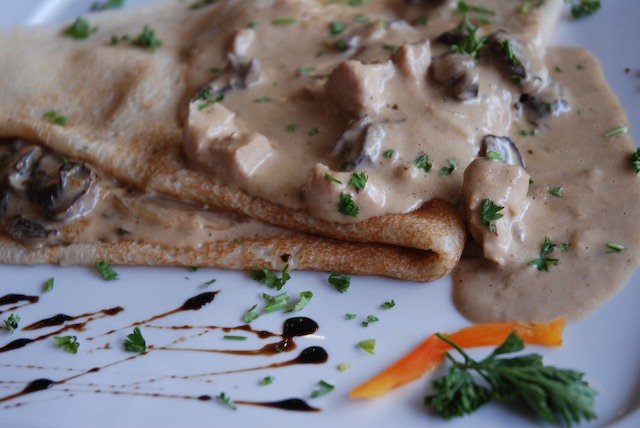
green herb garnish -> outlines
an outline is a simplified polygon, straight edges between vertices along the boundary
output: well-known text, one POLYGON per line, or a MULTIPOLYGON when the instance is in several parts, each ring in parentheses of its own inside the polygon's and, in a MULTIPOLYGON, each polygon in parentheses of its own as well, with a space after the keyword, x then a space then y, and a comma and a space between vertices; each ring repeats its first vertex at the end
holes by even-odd
POLYGON ((260 317, 260 314, 256 312, 255 311, 258 305, 254 305, 244 314, 243 318, 243 322, 247 324, 251 323, 251 322, 260 317))
POLYGON ((278 26, 287 26, 292 25, 297 23, 297 20, 294 18, 278 18, 280 19, 276 19, 272 20, 272 24, 278 26))
POLYGON ((380 307, 383 309, 389 309, 395 307, 396 304, 394 300, 393 299, 390 301, 388 301, 381 304, 380 307))
POLYGON ((94 11, 101 11, 110 9, 114 9, 121 8, 123 7, 126 0, 107 0, 102 3, 95 3, 91 6, 91 10, 94 11))
POLYGON ((319 132, 319 128, 315 127, 308 131, 308 135, 310 136, 314 136, 318 134, 319 132))
POLYGON ((624 245, 616 243, 610 242, 606 244, 606 245, 608 249, 607 253, 616 253, 621 251, 626 250, 626 247, 624 245))
POLYGON ((217 281, 216 279, 211 279, 211 280, 204 282, 202 285, 203 288, 207 288, 208 287, 217 281))
POLYGON ((477 57, 478 52, 486 43, 488 39, 488 36, 478 37, 477 32, 478 28, 471 23, 466 15, 464 15, 462 21, 458 26, 457 29, 463 36, 458 43, 451 46, 449 50, 453 53, 467 54, 473 57, 477 57))
POLYGON ((118 275, 113 268, 110 263, 102 261, 95 262, 95 268, 102 278, 107 281, 111 281, 118 280, 118 275))
POLYGON ((539 271, 543 271, 548 272, 550 266, 554 266, 558 264, 559 259, 545 257, 554 251, 557 247, 561 251, 566 252, 569 248, 569 243, 564 243, 556 244, 552 242, 549 236, 545 236, 540 250, 540 257, 528 262, 528 266, 533 266, 539 271))
POLYGON ((222 337, 226 340, 240 341, 244 341, 248 339, 246 336, 232 335, 225 335, 222 337))
POLYGON ((345 363, 340 363, 339 365, 338 363, 337 369, 340 371, 345 371, 351 368, 352 366, 351 364, 345 363))
POLYGON ((202 110, 209 106, 220 102, 224 100, 224 94, 219 94, 214 97, 213 95, 213 91, 211 87, 205 87, 198 92, 192 101, 194 102, 199 101, 204 101, 198 105, 198 110, 202 110))
POLYGON ((401 46, 395 45, 383 44, 383 49, 393 53, 397 52, 400 47, 401 46))
POLYGON ((298 127, 296 123, 291 123, 287 125, 286 130, 287 132, 291 133, 296 131, 298 127))
POLYGON ((457 166, 457 160, 453 158, 448 158, 447 161, 449 165, 448 167, 442 167, 439 174, 441 176, 447 176, 451 175, 456 168, 457 166))
POLYGON ((354 172, 351 177, 349 183, 353 186, 356 191, 364 190, 365 187, 368 179, 367 173, 363 171, 361 172, 354 172))
POLYGON ((364 340, 358 343, 358 346, 366 352, 373 355, 375 352, 376 340, 374 339, 367 339, 369 340, 364 340))
POLYGON ((88 20, 82 17, 78 17, 72 24, 65 28, 64 34, 70 36, 71 38, 79 40, 86 39, 93 33, 98 29, 95 27, 92 28, 88 20))
POLYGON ((347 26, 348 25, 344 23, 339 21, 331 21, 330 24, 330 35, 332 36, 336 36, 342 33, 346 30, 347 26))
POLYGON ((44 292, 47 293, 52 291, 54 287, 54 280, 53 276, 46 281, 44 288, 44 292))
POLYGON ((124 345, 124 349, 128 352, 134 352, 138 353, 146 351, 146 344, 145 340, 142 335, 141 330, 137 327, 135 327, 132 333, 127 336, 123 343, 124 345))
POLYGON ((141 33, 137 38, 132 41, 133 44, 140 47, 147 48, 150 52, 154 52, 158 47, 162 46, 162 41, 158 38, 153 30, 149 26, 145 25, 141 33))
POLYGON ((366 321, 363 321, 362 324, 363 327, 369 327, 367 326, 371 323, 378 322, 379 320, 379 318, 373 315, 368 315, 366 321))
POLYGON ((50 123, 55 125, 64 126, 68 123, 68 117, 63 115, 58 114, 55 110, 49 110, 43 114, 43 118, 47 120, 50 123))
POLYGON ((563 187, 555 187, 549 189, 548 192, 552 195, 559 198, 563 197, 562 188, 563 187))
POLYGON ((213 4, 215 0, 200 0, 196 2, 192 4, 191 3, 190 9, 195 10, 205 7, 205 6, 213 4))
POLYGON ((346 315, 345 313, 345 318, 349 320, 353 319, 357 317, 357 314, 351 313, 347 313, 346 315))
POLYGON ((595 392, 583 378, 584 374, 578 371, 543 365, 542 356, 538 354, 523 355, 510 358, 500 358, 501 355, 516 352, 524 349, 524 341, 513 333, 485 359, 479 361, 473 360, 461 347, 439 333, 439 338, 453 347, 463 356, 464 361, 457 361, 447 352, 446 357, 453 364, 445 377, 432 381, 434 394, 425 398, 425 404, 434 406, 436 411, 446 419, 462 416, 472 413, 492 399, 500 401, 519 401, 526 405, 540 417, 549 423, 562 422, 568 426, 581 421, 595 419, 596 415, 593 409, 595 392), (471 373, 476 372, 489 387, 478 384, 471 373))
POLYGON ((350 283, 351 279, 349 276, 336 273, 331 273, 327 280, 329 283, 335 287, 335 289, 341 293, 346 293, 350 287, 350 283))
POLYGON ((18 329, 19 323, 21 319, 20 316, 19 316, 15 314, 11 314, 6 320, 4 320, 5 329, 11 334, 17 329, 18 329))
POLYGON ((338 184, 342 184, 342 182, 334 177, 330 174, 329 173, 325 173, 324 178, 329 181, 338 184))
POLYGON ((488 152, 487 150, 486 156, 487 158, 492 160, 503 161, 503 158, 501 154, 497 152, 489 150, 488 152))
POLYGON ((615 135, 624 134, 628 133, 628 129, 627 127, 622 125, 607 131, 602 134, 603 137, 608 138, 615 135))
POLYGON ((580 19, 589 16, 593 14, 599 10, 601 6, 601 2, 598 0, 570 0, 571 8, 571 12, 572 16, 576 19, 580 19))
POLYGON ((216 398, 220 403, 233 410, 237 410, 237 406, 233 404, 232 400, 223 392, 219 394, 216 398))
POLYGON ((491 232, 496 232, 496 228, 493 221, 498 220, 504 216, 498 212, 505 208, 496 204, 489 199, 484 199, 481 209, 482 218, 481 223, 482 226, 488 227, 491 232))
POLYGON ((291 278, 288 272, 289 265, 287 263, 283 268, 280 279, 273 272, 266 268, 261 270, 255 270, 250 272, 250 277, 258 282, 262 282, 266 285, 271 288, 275 288, 279 290, 285 285, 287 281, 291 278))
POLYGON ((631 160, 632 166, 634 170, 637 175, 640 175, 640 148, 637 148, 635 152, 631 155, 631 160))
POLYGON ((319 388, 311 392, 311 398, 316 398, 325 395, 330 392, 335 388, 335 386, 330 384, 323 380, 320 380, 318 383, 319 388))
POLYGON ((389 149, 384 152, 383 153, 384 156, 388 158, 389 158, 393 157, 394 153, 394 151, 393 149, 389 149))
POLYGON ((77 354, 79 346, 76 336, 54 336, 54 341, 57 346, 63 348, 67 352, 74 354, 77 354))
POLYGON ((302 310, 303 308, 307 306, 314 294, 310 291, 304 291, 299 293, 300 299, 294 306, 294 307, 289 309, 285 311, 286 313, 295 312, 302 310))
POLYGON ((255 100, 256 103, 265 103, 273 101, 272 99, 266 96, 261 97, 257 98, 255 100))
POLYGON ((264 386, 266 386, 272 384, 274 380, 274 377, 272 376, 266 376, 260 381, 259 385, 264 386))
POLYGON ((314 72, 315 71, 315 67, 311 66, 301 66, 299 70, 301 74, 310 74, 314 72))
POLYGON ((359 208, 353 199, 351 195, 347 193, 341 192, 340 199, 338 205, 338 211, 343 214, 354 217, 358 216, 359 212, 359 208))
POLYGON ((423 154, 416 158, 413 163, 417 168, 422 170, 427 173, 431 170, 433 165, 429 158, 428 154, 423 154))
POLYGON ((483 14, 490 15, 495 15, 495 12, 483 5, 471 5, 463 1, 458 1, 457 6, 457 13, 464 14, 472 12, 473 13, 483 14))

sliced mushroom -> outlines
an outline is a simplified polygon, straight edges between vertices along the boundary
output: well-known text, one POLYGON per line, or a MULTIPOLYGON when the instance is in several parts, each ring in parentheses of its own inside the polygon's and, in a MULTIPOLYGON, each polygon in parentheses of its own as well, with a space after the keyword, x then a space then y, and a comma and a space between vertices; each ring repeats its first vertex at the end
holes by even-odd
POLYGON ((211 90, 209 96, 213 98, 223 95, 233 90, 240 89, 246 89, 254 85, 259 82, 261 74, 261 68, 260 61, 255 58, 249 60, 229 52, 227 65, 217 78, 205 87, 211 90))
POLYGON ((87 214, 95 207, 97 200, 98 186, 96 173, 82 162, 74 161, 62 162, 55 154, 47 153, 40 161, 29 183, 29 191, 30 199, 38 205, 49 219, 60 221, 70 221, 87 214))
POLYGON ((49 229, 37 222, 18 215, 13 218, 10 224, 8 232, 11 238, 19 242, 32 243, 38 243, 52 236, 56 236, 58 234, 58 230, 54 229, 49 229))
POLYGON ((12 158, 12 162, 8 169, 7 182, 11 189, 23 195, 27 190, 27 183, 32 173, 35 166, 43 154, 43 150, 41 147, 34 145, 29 145, 24 147, 12 158))
POLYGON ((523 50, 519 41, 511 37, 503 30, 498 30, 489 37, 488 44, 492 50, 503 63, 507 65, 511 78, 523 81, 527 79, 529 75, 526 65, 529 63, 528 59, 523 50))
POLYGON ((449 91, 451 96, 457 100, 464 101, 478 97, 479 87, 479 74, 477 70, 477 64, 474 58, 467 54, 459 53, 448 53, 434 59, 431 66, 432 74, 434 81, 445 86, 449 91))
POLYGON ((535 93, 529 93, 521 95, 519 102, 523 107, 528 120, 533 123, 552 115, 556 116, 563 113, 570 111, 570 104, 563 98, 562 89, 557 83, 552 82, 542 91, 535 93))
POLYGON ((507 164, 520 166, 526 169, 526 164, 514 141, 505 136, 500 137, 493 135, 486 135, 482 141, 482 152, 486 157, 488 152, 493 152, 498 154, 503 162, 507 164))
POLYGON ((382 142, 386 135, 386 131, 381 125, 373 123, 368 115, 364 115, 357 120, 353 121, 347 129, 336 142, 331 155, 338 157, 343 161, 341 168, 344 171, 352 171, 359 168, 373 164, 379 157, 381 152, 382 142))

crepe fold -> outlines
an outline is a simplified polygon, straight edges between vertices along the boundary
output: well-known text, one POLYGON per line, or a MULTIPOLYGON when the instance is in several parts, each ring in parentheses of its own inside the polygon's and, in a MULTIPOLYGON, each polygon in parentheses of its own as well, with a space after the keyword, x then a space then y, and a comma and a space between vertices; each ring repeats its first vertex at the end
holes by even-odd
POLYGON ((97 239, 90 242, 62 242, 50 245, 36 245, 17 242, 6 233, 0 237, 0 262, 16 264, 54 263, 83 265, 102 260, 124 265, 163 265, 206 266, 236 269, 282 268, 287 262, 291 268, 389 276, 416 281, 434 280, 448 273, 459 260, 467 233, 459 213, 447 202, 433 199, 410 213, 384 215, 349 224, 338 224, 316 219, 301 208, 285 206, 226 184, 193 167, 184 155, 181 143, 186 107, 194 92, 206 81, 201 64, 194 64, 195 53, 206 36, 214 48, 227 42, 216 35, 221 22, 237 18, 237 2, 227 1, 205 13, 194 13, 185 4, 173 2, 136 11, 89 15, 95 30, 86 40, 75 40, 62 34, 60 25, 13 29, 0 34, 0 138, 20 139, 39 144, 63 156, 85 162, 122 187, 131 188, 142 194, 156 194, 199 206, 201 210, 229 211, 283 229, 265 235, 227 239, 190 246, 122 239, 117 242, 97 239), (112 45, 113 37, 138 34, 148 23, 162 39, 162 47, 153 52, 128 42, 112 45), (53 109, 69 119, 64 126, 53 124, 42 116, 53 109))

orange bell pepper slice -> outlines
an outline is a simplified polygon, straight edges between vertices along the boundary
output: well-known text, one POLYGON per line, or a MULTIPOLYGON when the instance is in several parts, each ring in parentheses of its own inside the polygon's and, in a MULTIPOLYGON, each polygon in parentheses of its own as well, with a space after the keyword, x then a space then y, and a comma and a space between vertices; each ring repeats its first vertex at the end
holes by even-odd
MULTIPOLYGON (((420 378, 437 367, 444 361, 446 352, 452 347, 441 340, 434 334, 413 350, 381 373, 352 390, 350 394, 350 399, 363 398, 371 398, 381 396, 393 389, 420 378)), ((450 334, 444 335, 463 348, 487 346, 500 346, 514 330, 527 344, 535 344, 551 346, 560 346, 562 342, 562 336, 566 320, 562 317, 549 323, 527 322, 508 322, 477 324, 450 334)))

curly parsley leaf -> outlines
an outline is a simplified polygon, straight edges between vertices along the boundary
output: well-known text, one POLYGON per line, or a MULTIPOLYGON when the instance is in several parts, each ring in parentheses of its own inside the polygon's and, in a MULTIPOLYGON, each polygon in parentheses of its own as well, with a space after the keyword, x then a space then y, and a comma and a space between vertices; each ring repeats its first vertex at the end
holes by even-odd
POLYGON ((91 34, 97 31, 97 27, 91 27, 91 25, 87 19, 82 17, 78 17, 72 24, 65 28, 64 34, 74 39, 79 40, 87 39, 91 34))
POLYGON ((449 353, 445 354, 452 365, 447 376, 432 382, 434 394, 425 398, 426 405, 434 405, 437 412, 448 419, 472 413, 492 399, 500 401, 519 401, 526 405, 538 416, 550 423, 561 422, 569 426, 573 423, 595 419, 596 415, 593 409, 596 392, 583 378, 584 374, 574 370, 545 366, 540 355, 534 354, 505 358, 500 356, 524 349, 524 341, 512 332, 509 337, 485 359, 478 361, 471 358, 465 351, 452 341, 438 333, 439 338, 450 345, 463 356, 464 361, 457 361, 449 353), (476 382, 472 373, 478 374, 489 387, 485 387, 476 382))
POLYGON ((355 202, 350 194, 341 191, 340 199, 338 205, 338 211, 343 214, 350 216, 355 217, 359 215, 359 208, 355 202))
POLYGON ((95 262, 95 268, 102 278, 107 281, 111 281, 118 280, 118 275, 113 268, 110 263, 102 261, 95 262))
POLYGON ((55 344, 59 347, 63 348, 65 351, 73 354, 77 354, 79 346, 76 336, 55 336, 54 338, 55 344))
POLYGON ((13 334, 16 329, 17 331, 21 317, 15 314, 12 314, 5 320, 4 321, 5 329, 11 334, 13 334))
POLYGON ((504 216, 498 212, 504 209, 504 206, 497 205, 489 199, 484 199, 482 204, 481 211, 482 216, 481 225, 487 227, 492 232, 496 232, 496 228, 493 222, 503 217, 504 216))
POLYGON ((428 154, 423 154, 414 160, 414 164, 417 168, 422 170, 427 173, 431 171, 433 165, 429 158, 428 154))
POLYGON ((135 327, 132 334, 131 332, 124 341, 124 349, 128 352, 134 352, 138 353, 146 351, 146 342, 139 328, 135 327))
POLYGON ((275 288, 279 290, 285 285, 287 281, 291 278, 288 272, 289 265, 287 263, 283 269, 281 273, 281 277, 279 278, 270 270, 266 268, 261 270, 255 270, 250 272, 250 278, 256 281, 262 282, 266 285, 271 288, 275 288))
POLYGON ((364 190, 365 187, 368 179, 367 173, 363 171, 361 172, 354 172, 351 177, 349 183, 353 186, 356 191, 364 190))
POLYGON ((539 271, 543 271, 548 272, 550 266, 555 266, 559 263, 559 259, 545 257, 552 253, 556 248, 564 252, 568 251, 569 247, 569 243, 561 243, 557 244, 552 242, 549 236, 545 236, 540 250, 540 257, 530 261, 528 264, 529 266, 533 266, 539 271))
POLYGON ((330 284, 334 286, 339 293, 346 293, 350 286, 351 279, 349 276, 336 273, 331 273, 327 280, 330 284))

